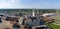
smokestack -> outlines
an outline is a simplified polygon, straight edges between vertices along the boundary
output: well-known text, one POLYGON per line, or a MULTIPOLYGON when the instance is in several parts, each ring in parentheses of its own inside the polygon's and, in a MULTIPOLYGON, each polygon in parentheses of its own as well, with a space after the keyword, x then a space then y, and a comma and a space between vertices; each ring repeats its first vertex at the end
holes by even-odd
POLYGON ((34 9, 33 11, 33 18, 35 16, 34 9))
POLYGON ((35 13, 33 9, 32 13, 33 17, 35 17, 35 13))

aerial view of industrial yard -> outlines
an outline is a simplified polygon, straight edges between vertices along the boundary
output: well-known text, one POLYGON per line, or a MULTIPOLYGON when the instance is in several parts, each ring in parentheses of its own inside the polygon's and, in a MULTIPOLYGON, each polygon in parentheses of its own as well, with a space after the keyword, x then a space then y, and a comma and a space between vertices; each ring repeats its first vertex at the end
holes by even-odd
POLYGON ((60 29, 60 3, 59 5, 60 1, 60 0, 0 0, 0 29, 60 29))

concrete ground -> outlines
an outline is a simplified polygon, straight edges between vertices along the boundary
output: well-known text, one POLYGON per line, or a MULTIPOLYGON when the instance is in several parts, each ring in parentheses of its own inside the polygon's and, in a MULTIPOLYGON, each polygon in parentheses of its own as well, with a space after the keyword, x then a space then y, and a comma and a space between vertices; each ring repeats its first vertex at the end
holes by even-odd
MULTIPOLYGON (((2 20, 2 23, 0 23, 0 29, 8 28, 13 29, 12 24, 11 25, 9 21, 2 20)), ((19 25, 22 27, 18 29, 27 29, 23 27, 25 26, 23 25, 19 25)))
POLYGON ((0 23, 0 29, 8 28, 13 29, 12 26, 13 25, 8 22, 3 20, 2 19, 2 23, 0 23))

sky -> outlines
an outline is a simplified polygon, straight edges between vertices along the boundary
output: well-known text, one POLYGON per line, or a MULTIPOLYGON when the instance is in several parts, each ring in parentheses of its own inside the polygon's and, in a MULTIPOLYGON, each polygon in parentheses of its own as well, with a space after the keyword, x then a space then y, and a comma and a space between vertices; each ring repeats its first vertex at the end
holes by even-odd
POLYGON ((27 8, 37 8, 42 9, 40 8, 46 9, 50 9, 48 8, 55 9, 59 9, 60 7, 60 0, 0 0, 0 9, 11 9, 9 8, 14 9, 12 8, 16 9, 27 8))

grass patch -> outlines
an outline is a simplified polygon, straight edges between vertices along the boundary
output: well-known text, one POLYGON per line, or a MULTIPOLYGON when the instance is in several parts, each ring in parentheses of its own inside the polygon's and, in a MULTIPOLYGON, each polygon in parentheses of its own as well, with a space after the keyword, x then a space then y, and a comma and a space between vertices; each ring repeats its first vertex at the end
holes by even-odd
POLYGON ((54 24, 50 24, 50 26, 54 29, 60 29, 60 26, 58 26, 54 24))

